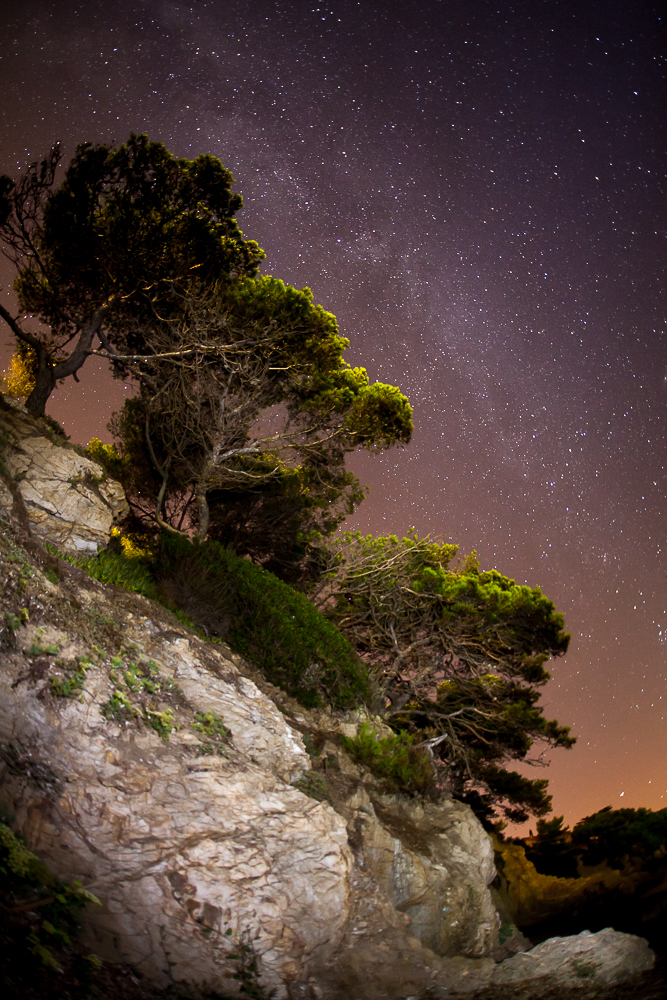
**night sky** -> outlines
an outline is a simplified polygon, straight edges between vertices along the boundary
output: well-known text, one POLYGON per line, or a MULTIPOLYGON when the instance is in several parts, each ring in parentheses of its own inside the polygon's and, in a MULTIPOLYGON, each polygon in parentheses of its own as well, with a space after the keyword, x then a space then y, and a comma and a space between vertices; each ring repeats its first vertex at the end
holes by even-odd
MULTIPOLYGON (((555 662, 543 699, 547 716, 569 725, 580 740, 572 751, 553 751, 549 771, 527 769, 531 777, 549 777, 554 809, 570 823, 604 806, 667 807, 667 579, 665 413, 667 390, 666 32, 658 4, 609 0, 496 2, 287 2, 216 0, 94 3, 65 0, 0 1, 0 171, 14 175, 60 140, 68 160, 78 142, 124 142, 131 131, 146 132, 181 157, 212 152, 232 170, 245 202, 239 223, 268 253, 262 269, 300 287, 307 284, 351 340, 348 361, 367 367, 371 378, 400 385, 414 406, 416 432, 408 448, 351 462, 371 493, 347 527, 378 533, 403 533, 412 525, 479 552, 480 564, 542 588, 564 614, 572 639, 569 655, 555 662)), ((78 441, 108 436, 104 425, 122 401, 122 387, 92 367, 54 395, 48 409, 78 441)), ((0 269, 2 302, 12 303, 7 265, 0 269)), ((4 360, 11 351, 6 328, 0 335, 4 360)))

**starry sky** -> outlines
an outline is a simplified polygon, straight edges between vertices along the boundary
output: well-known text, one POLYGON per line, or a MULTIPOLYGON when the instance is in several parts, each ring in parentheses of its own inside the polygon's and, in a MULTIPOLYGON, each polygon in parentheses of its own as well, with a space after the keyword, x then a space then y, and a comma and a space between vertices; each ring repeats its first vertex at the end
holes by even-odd
MULTIPOLYGON (((276 2, 272 0, 118 0, 108 5, 62 0, 0 1, 0 172, 15 175, 60 140, 68 160, 78 142, 124 142, 131 131, 144 132, 180 156, 215 153, 232 172, 246 204, 238 219, 245 234, 267 250, 263 271, 312 290, 351 340, 348 361, 367 367, 371 378, 400 385, 415 407, 413 443, 378 457, 354 456, 352 466, 371 491, 347 527, 375 533, 404 533, 411 525, 479 552, 480 564, 542 588, 564 614, 573 641, 566 657, 556 661, 542 700, 547 716, 572 727, 576 748, 546 754, 549 770, 526 769, 531 777, 549 777, 555 812, 570 823, 606 805, 667 808, 667 580, 665 412, 667 401, 666 175, 667 34, 658 4, 616 0, 496 0, 276 2)), ((78 441, 103 436, 110 413, 122 403, 123 387, 92 365, 53 396, 49 410, 78 441)), ((11 305, 11 270, 0 266, 0 296, 11 305)), ((11 338, 0 332, 0 361, 7 363, 11 338)))

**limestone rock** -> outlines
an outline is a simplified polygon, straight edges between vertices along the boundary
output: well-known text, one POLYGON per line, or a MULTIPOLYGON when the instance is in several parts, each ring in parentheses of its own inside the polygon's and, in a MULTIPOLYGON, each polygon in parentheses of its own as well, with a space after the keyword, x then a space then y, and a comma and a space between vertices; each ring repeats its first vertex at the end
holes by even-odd
POLYGON ((511 989, 511 997, 521 1000, 569 996, 585 998, 599 996, 601 991, 633 979, 653 967, 655 956, 644 939, 608 928, 595 933, 584 931, 575 936, 550 938, 531 950, 517 955, 503 962, 494 971, 491 980, 492 987, 511 989))
POLYGON ((357 787, 350 799, 333 798, 336 808, 346 817, 358 864, 370 874, 396 909, 410 918, 410 932, 426 947, 442 957, 461 955, 474 958, 492 955, 497 945, 499 920, 487 886, 495 877, 492 843, 467 806, 448 798, 435 803, 366 791, 363 785, 357 787))
POLYGON ((300 733, 242 669, 246 665, 222 645, 203 642, 185 630, 164 608, 138 595, 111 590, 63 567, 58 585, 25 568, 30 559, 16 544, 20 533, 14 526, 0 533, 0 608, 15 624, 0 636, 0 805, 16 816, 16 828, 61 878, 81 880, 104 904, 87 915, 89 946, 103 957, 128 963, 155 982, 231 994, 235 991, 233 952, 248 934, 261 961, 262 982, 280 997, 300 995, 314 977, 327 996, 349 999, 351 986, 366 998, 398 1000, 419 989, 485 981, 491 975, 493 934, 475 924, 487 913, 483 902, 467 915, 468 898, 455 891, 452 912, 466 922, 463 937, 446 936, 439 912, 432 929, 427 921, 462 865, 481 893, 492 873, 490 842, 465 806, 416 807, 390 796, 370 798, 350 761, 339 773, 351 785, 343 813, 302 793, 290 784, 311 767, 300 733), (436 827, 460 855, 438 869, 441 849, 419 853, 436 827), (412 931, 453 955, 459 945, 482 958, 440 957, 412 931), (368 817, 369 829, 351 845, 348 832, 362 815, 368 817), (19 611, 29 604, 31 621, 19 626, 19 611))
MULTIPOLYGON (((113 523, 126 515, 129 509, 120 483, 107 479, 101 466, 47 433, 46 425, 30 417, 22 406, 8 397, 3 397, 4 404, 0 410, 0 434, 5 435, 4 461, 21 494, 33 534, 43 541, 49 541, 63 551, 94 553, 108 542, 113 523)), ((0 495, 0 508, 11 509, 12 497, 4 483, 0 495)))
POLYGON ((112 612, 125 644, 114 660, 82 642, 79 631, 63 622, 20 627, 20 648, 60 651, 39 680, 30 671, 30 656, 17 652, 3 656, 0 683, 0 742, 3 748, 2 805, 14 813, 29 843, 61 877, 81 879, 105 904, 89 914, 90 945, 103 957, 127 963, 163 986, 175 981, 220 992, 234 992, 232 952, 247 932, 254 939, 267 984, 280 988, 320 949, 339 940, 347 915, 348 878, 353 864, 344 822, 328 804, 314 801, 287 784, 309 765, 302 743, 270 701, 222 654, 160 628, 149 617, 87 601, 87 610, 98 616, 112 612), (197 716, 214 711, 232 735, 219 754, 196 729, 197 716), (84 655, 89 659, 73 697, 56 697, 59 681, 74 678, 84 655), (163 738, 150 725, 170 718, 179 727, 163 738), (104 716, 115 696, 118 719, 104 716), (119 690, 131 708, 120 708, 119 690), (49 773, 51 779, 35 782, 35 776, 49 773))

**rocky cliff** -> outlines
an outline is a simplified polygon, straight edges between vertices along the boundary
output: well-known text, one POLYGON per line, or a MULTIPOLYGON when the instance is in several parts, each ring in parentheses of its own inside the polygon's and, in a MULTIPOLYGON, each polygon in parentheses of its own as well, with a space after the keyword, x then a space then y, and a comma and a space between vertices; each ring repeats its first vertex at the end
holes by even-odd
POLYGON ((16 408, 4 409, 4 518, 0 527, 0 610, 5 624, 0 637, 0 807, 16 815, 15 827, 61 878, 81 880, 103 903, 87 915, 86 932, 93 949, 105 959, 126 962, 155 983, 235 995, 233 952, 247 940, 259 958, 262 984, 280 997, 377 1000, 479 994, 506 987, 537 1000, 549 984, 569 982, 582 997, 590 987, 648 969, 653 960, 644 942, 628 935, 571 939, 509 958, 512 949, 499 943, 499 919, 488 887, 495 874, 491 841, 467 806, 447 798, 435 803, 389 795, 341 750, 339 734, 354 732, 360 718, 307 711, 267 683, 223 644, 201 641, 162 606, 136 594, 104 586, 47 552, 35 537, 75 550, 103 543, 124 501, 117 485, 106 482, 101 468, 55 440, 16 408), (318 743, 316 759, 306 751, 318 743))

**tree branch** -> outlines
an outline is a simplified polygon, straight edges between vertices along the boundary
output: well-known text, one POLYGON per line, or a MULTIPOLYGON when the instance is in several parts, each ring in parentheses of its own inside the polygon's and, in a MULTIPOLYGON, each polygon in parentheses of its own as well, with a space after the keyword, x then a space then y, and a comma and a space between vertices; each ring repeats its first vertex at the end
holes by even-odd
POLYGON ((42 342, 34 335, 22 329, 4 306, 0 303, 0 315, 8 325, 16 337, 37 351, 43 348, 42 342))

